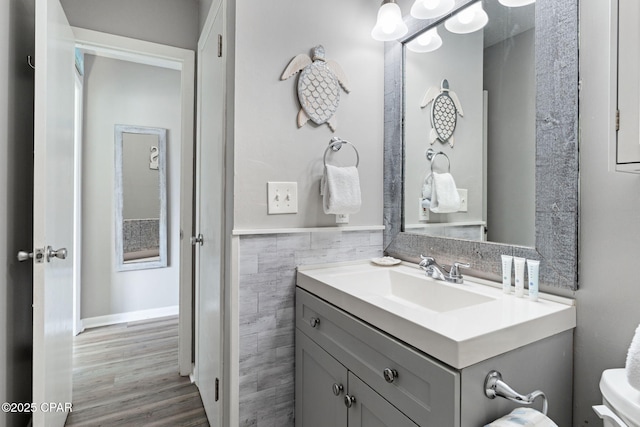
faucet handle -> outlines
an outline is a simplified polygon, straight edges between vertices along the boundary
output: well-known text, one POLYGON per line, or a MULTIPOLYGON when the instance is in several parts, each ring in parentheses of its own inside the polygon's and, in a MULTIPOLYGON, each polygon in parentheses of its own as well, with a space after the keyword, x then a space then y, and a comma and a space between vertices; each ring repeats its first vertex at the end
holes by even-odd
POLYGON ((454 262, 452 266, 451 267, 449 275, 451 277, 462 277, 460 273, 460 267, 465 268, 469 268, 472 266, 468 263, 454 262))
POLYGON ((421 256, 420 254, 421 260, 419 264, 419 268, 425 269, 429 264, 434 263, 435 263, 435 258, 434 258, 430 256, 425 256, 421 254, 421 256))

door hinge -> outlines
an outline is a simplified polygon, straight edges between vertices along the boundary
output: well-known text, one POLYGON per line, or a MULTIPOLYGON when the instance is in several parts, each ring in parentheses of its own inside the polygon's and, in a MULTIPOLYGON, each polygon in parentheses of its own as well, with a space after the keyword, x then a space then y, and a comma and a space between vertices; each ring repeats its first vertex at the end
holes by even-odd
POLYGON ((219 380, 220 379, 216 378, 215 383, 215 400, 216 402, 219 401, 219 380))
POLYGON ((218 34, 218 57, 222 57, 223 39, 222 35, 220 34, 218 34))
POLYGON ((620 130, 620 110, 616 110, 615 126, 615 130, 618 131, 620 130))

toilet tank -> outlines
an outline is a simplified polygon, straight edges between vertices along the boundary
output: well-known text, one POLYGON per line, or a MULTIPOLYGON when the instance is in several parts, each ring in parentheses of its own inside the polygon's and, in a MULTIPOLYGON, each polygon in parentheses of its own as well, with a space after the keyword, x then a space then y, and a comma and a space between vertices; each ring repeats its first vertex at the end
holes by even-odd
MULTIPOLYGON (((607 406, 630 427, 640 427, 640 391, 632 387, 627 381, 625 369, 610 369, 603 372, 600 383, 600 387, 603 397, 603 403, 607 406)), ((604 422, 605 427, 613 426, 607 421, 604 422)))

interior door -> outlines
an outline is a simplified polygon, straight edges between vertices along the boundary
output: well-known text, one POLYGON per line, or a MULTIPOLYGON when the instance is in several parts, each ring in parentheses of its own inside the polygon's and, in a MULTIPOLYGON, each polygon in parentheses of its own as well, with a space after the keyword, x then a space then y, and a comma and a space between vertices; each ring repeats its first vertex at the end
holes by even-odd
POLYGON ((196 244, 196 338, 196 380, 210 424, 214 426, 222 425, 220 382, 222 369, 222 304, 223 256, 224 164, 224 58, 219 41, 223 30, 222 7, 218 6, 217 12, 209 16, 198 47, 198 107, 196 181, 196 232, 198 236, 196 244))
POLYGON ((34 162, 33 291, 33 400, 36 405, 33 415, 33 426, 63 426, 71 403, 72 383, 73 270, 72 263, 74 206, 73 201, 74 179, 74 37, 59 0, 37 0, 35 7, 35 35, 36 51, 34 126, 34 162), (50 403, 62 405, 51 407, 50 403))

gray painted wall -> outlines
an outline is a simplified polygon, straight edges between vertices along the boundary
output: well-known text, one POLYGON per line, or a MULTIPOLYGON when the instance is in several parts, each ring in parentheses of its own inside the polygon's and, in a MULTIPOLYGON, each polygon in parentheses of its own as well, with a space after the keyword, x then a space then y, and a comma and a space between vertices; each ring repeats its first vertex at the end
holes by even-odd
MULTIPOLYGON (((34 71, 26 64, 26 56, 34 54, 34 0, 11 0, 0 2, 0 55, 4 64, 0 69, 0 169, 0 262, 0 345, 0 402, 31 402, 32 343, 32 262, 18 263, 16 256, 17 250, 27 250, 32 247, 33 141, 33 97, 34 71)), ((0 416, 0 427, 27 426, 29 414, 9 414, 2 412, 0 416)))
POLYGON ((81 319, 178 305, 179 270, 180 166, 181 151, 180 128, 180 75, 178 71, 90 55, 85 55, 82 205, 82 264, 81 319), (115 271, 114 223, 115 219, 114 164, 114 124, 168 128, 167 141, 168 245, 169 267, 165 268, 120 272, 115 271))
POLYGON ((535 49, 534 30, 530 30, 485 49, 484 64, 484 78, 485 88, 488 92, 488 108, 489 112, 487 160, 488 186, 487 224, 489 241, 535 247, 535 89, 535 49))
POLYGON ((71 25, 92 30, 189 49, 195 50, 199 33, 197 24, 199 6, 197 0, 111 0, 107 1, 99 0, 60 0, 71 25))
MULTIPOLYGON (((275 5, 271 2, 236 2, 235 59, 235 123, 234 127, 235 173, 235 200, 234 227, 240 229, 329 226, 335 225, 335 216, 323 214, 319 185, 323 169, 322 156, 332 136, 339 136, 353 143, 361 154, 359 171, 362 193, 362 207, 359 213, 351 215, 350 225, 381 225, 382 221, 383 63, 383 44, 373 40, 370 35, 379 4, 368 0, 343 1, 339 0, 322 1, 303 0, 275 5), (280 76, 292 58, 299 53, 308 53, 317 44, 324 44, 327 58, 335 60, 342 66, 350 81, 351 93, 342 92, 337 113, 338 126, 335 134, 325 125, 319 126, 308 124, 298 130, 296 123, 299 106, 296 93, 296 77, 281 82, 280 76), (267 215, 267 181, 298 181, 298 214, 267 215)), ((355 164, 354 156, 347 147, 334 157, 333 163, 355 164)))
POLYGON ((609 107, 610 97, 611 67, 609 37, 609 1, 597 0, 581 0, 580 5, 581 39, 580 62, 581 89, 580 120, 581 131, 580 154, 580 239, 579 290, 576 294, 578 313, 578 325, 575 338, 574 426, 586 427, 600 425, 590 406, 602 401, 598 385, 601 373, 605 369, 624 366, 626 354, 635 329, 640 322, 640 289, 636 271, 632 267, 637 264, 640 251, 640 176, 612 171, 615 159, 610 156, 608 141, 613 132, 610 121, 615 111, 609 107))

